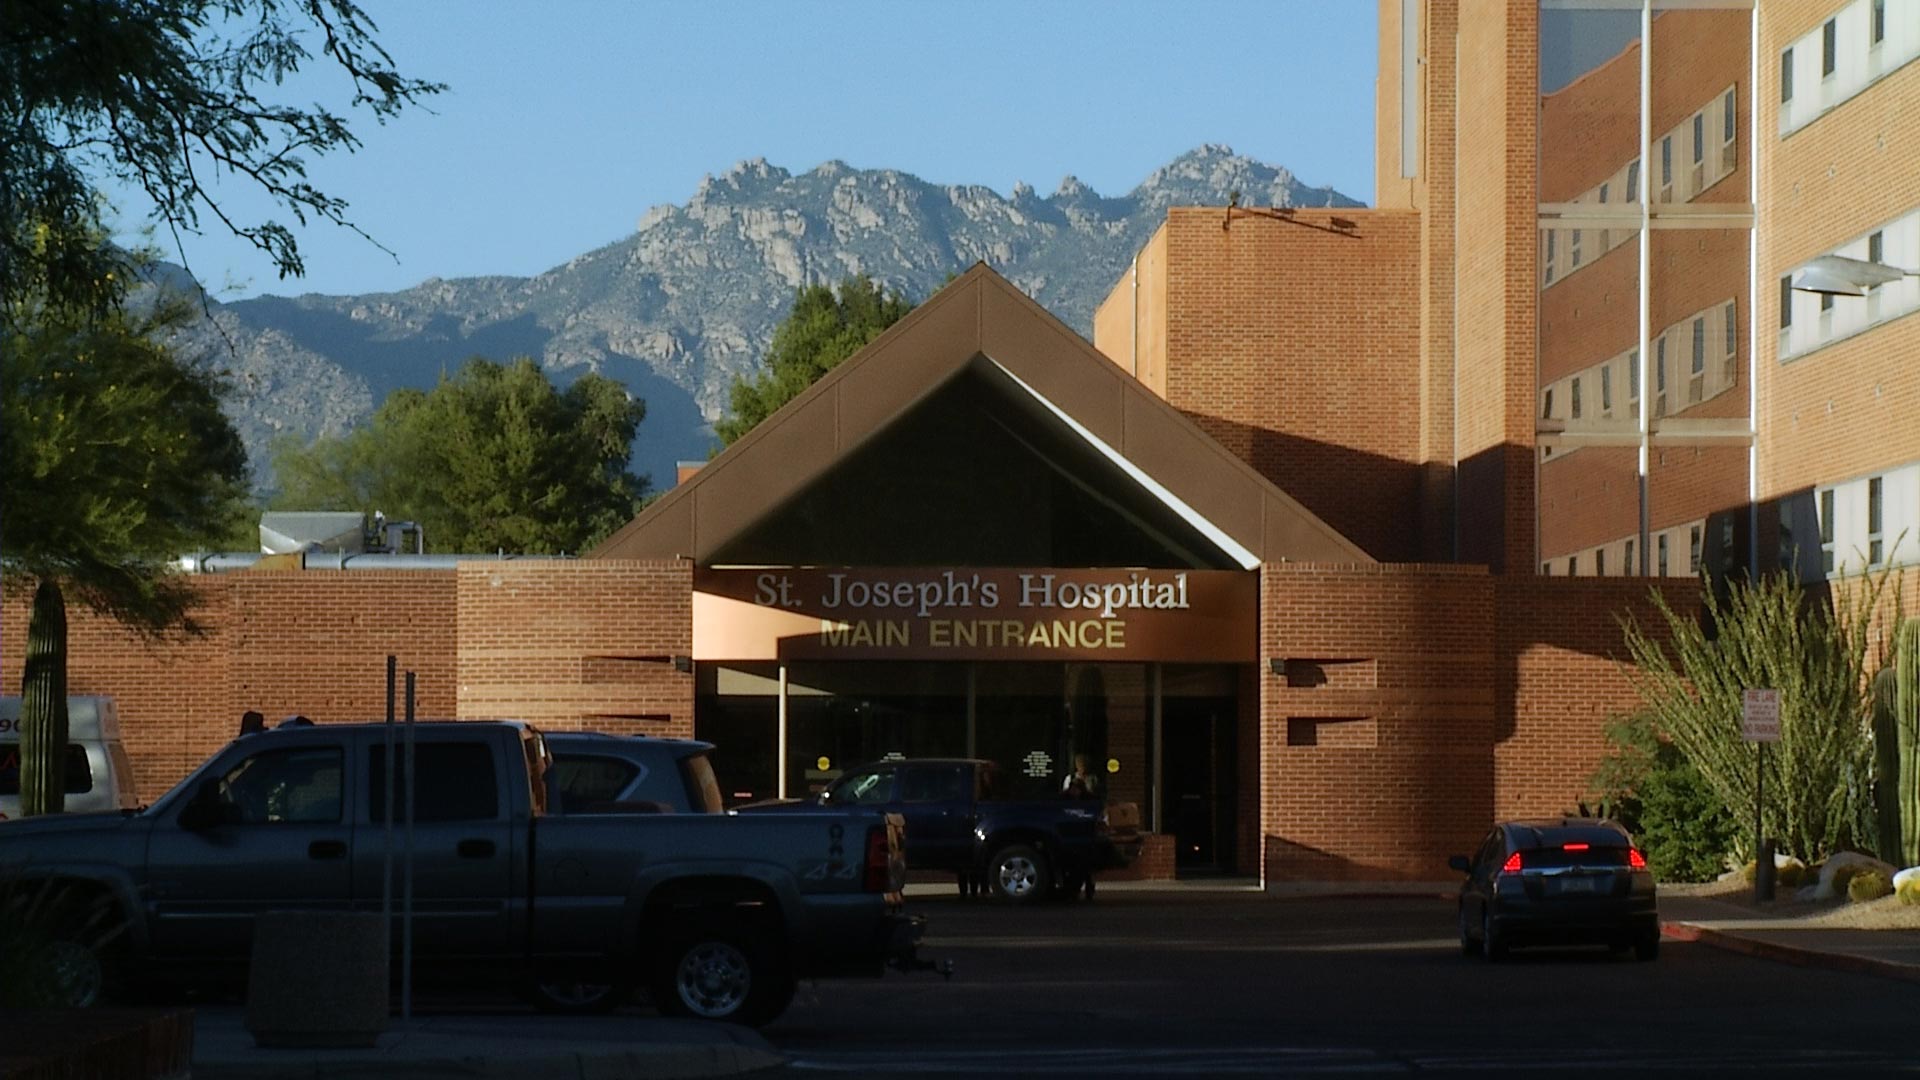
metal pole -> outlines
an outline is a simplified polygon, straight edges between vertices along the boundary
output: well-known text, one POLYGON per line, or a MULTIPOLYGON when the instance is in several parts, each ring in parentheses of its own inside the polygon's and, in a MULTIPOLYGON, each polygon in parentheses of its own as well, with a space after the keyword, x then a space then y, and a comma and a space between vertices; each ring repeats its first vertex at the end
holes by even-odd
POLYGON ((1763 804, 1765 753, 1766 742, 1760 741, 1755 744, 1757 748, 1756 767, 1756 793, 1754 823, 1755 847, 1755 901, 1771 901, 1774 897, 1775 874, 1771 847, 1764 840, 1763 813, 1763 804))
POLYGON ((778 670, 777 733, 777 765, 776 798, 786 798, 788 787, 788 667, 783 661, 778 670))
POLYGON ((1650 289, 1649 285, 1652 272, 1650 210, 1655 177, 1651 155, 1652 33, 1653 17, 1650 3, 1641 4, 1639 135, 1641 171, 1639 188, 1640 226, 1638 233, 1637 329, 1638 353, 1636 364, 1640 387, 1638 406, 1638 517, 1636 537, 1639 550, 1639 576, 1652 575, 1650 489, 1652 404, 1654 399, 1654 373, 1652 369, 1650 289))
POLYGON ((384 843, 381 908, 385 954, 390 959, 392 954, 393 878, 395 777, 397 765, 394 754, 396 713, 396 657, 390 653, 386 659, 386 709, 384 731, 384 787, 385 797, 383 801, 384 843))
POLYGON ((406 673, 405 700, 405 758, 404 769, 405 787, 405 850, 403 887, 402 990, 402 1024, 410 1023, 411 1015, 411 990, 415 853, 414 841, 416 776, 415 756, 416 680, 415 672, 406 673))

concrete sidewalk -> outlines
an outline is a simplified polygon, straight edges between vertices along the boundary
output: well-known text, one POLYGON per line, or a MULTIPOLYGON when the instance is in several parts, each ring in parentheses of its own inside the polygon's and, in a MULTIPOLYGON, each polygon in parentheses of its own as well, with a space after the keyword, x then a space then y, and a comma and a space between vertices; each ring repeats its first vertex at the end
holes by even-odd
POLYGON ((403 1030, 397 1017, 373 1049, 268 1049, 257 1047, 244 1025, 244 1009, 237 1007, 196 1008, 191 1074, 197 1080, 316 1080, 339 1077, 486 1078, 497 1080, 612 1080, 730 1076, 780 1065, 786 1059, 755 1032, 741 1027, 638 1015, 567 1017, 531 1013, 417 1017, 403 1030))
POLYGON ((1699 942, 1763 958, 1805 966, 1831 968, 1920 982, 1920 930, 1843 928, 1809 925, 1793 917, 1771 916, 1740 905, 1710 898, 1663 895, 1659 901, 1664 933, 1668 938, 1699 942))

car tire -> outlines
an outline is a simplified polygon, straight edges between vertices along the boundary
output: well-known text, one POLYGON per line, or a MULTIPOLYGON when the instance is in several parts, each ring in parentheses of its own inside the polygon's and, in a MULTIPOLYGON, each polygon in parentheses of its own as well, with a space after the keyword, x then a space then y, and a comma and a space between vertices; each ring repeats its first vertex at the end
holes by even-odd
POLYGON ((1505 936, 1494 922, 1491 905, 1483 906, 1480 943, 1482 956, 1489 962, 1499 962, 1508 956, 1509 946, 1505 936))
POLYGON ((998 849, 988 861, 987 886, 994 896, 1009 902, 1025 904, 1043 901, 1051 892, 1051 869, 1045 855, 1031 845, 1014 844, 998 849))
POLYGON ((1460 946, 1463 955, 1470 957, 1475 956, 1479 951, 1479 945, 1472 933, 1469 919, 1463 902, 1459 907, 1458 918, 1460 946))
POLYGON ((1636 941, 1633 947, 1636 961, 1649 962, 1656 960, 1659 954, 1660 940, 1656 934, 1636 941))
POLYGON ((629 999, 633 988, 630 984, 599 982, 577 979, 554 978, 535 981, 528 987, 528 994, 536 1008, 543 1012, 568 1015, 586 1015, 606 1013, 617 1009, 629 999))
POLYGON ((779 952, 776 937, 769 931, 746 927, 717 926, 676 933, 656 956, 650 975, 650 994, 655 1005, 664 1015, 742 1024, 757 1028, 777 1018, 791 1003, 798 984, 779 952))

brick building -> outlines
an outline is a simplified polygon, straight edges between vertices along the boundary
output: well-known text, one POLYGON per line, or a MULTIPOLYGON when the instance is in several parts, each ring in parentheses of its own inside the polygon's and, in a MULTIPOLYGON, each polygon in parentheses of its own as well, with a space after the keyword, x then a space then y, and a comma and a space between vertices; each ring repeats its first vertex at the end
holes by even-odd
MULTIPOLYGON (((1166 862, 1267 878, 1434 877, 1496 817, 1561 812, 1582 796, 1609 716, 1632 707, 1617 617, 1646 618, 1650 578, 1686 607, 1697 571, 1791 565, 1812 581, 1855 565, 1911 562, 1920 520, 1919 279, 1894 277, 1855 297, 1796 290, 1816 256, 1920 266, 1920 185, 1913 123, 1920 99, 1920 2, 1627 5, 1460 0, 1381 0, 1376 209, 1175 208, 1098 310, 1093 348, 989 270, 976 267, 659 501, 586 560, 476 560, 438 571, 253 571, 206 578, 208 638, 149 644, 76 614, 72 689, 117 694, 147 797, 224 739, 242 708, 343 720, 379 714, 385 654, 420 673, 423 712, 712 738, 726 788, 740 797, 803 793, 866 757, 972 753, 996 758, 1036 792, 1054 786, 1079 754, 1104 767, 1109 795, 1139 802, 1166 862)), ((16 671, 24 605, 8 601, 1 661, 16 671)))

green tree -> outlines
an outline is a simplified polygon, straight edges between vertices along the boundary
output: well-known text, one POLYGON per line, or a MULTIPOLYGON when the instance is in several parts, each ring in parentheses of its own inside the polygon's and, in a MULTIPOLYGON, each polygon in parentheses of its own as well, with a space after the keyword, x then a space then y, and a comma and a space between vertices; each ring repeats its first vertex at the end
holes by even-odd
POLYGON ((279 220, 235 221, 216 196, 216 179, 230 197, 234 181, 264 193, 300 226, 315 218, 351 228, 346 202, 314 187, 306 179, 306 156, 360 147, 346 119, 318 104, 295 106, 280 101, 287 78, 321 54, 351 89, 350 108, 367 108, 380 123, 444 87, 401 76, 373 36, 377 26, 350 0, 0 0, 0 278, 0 297, 11 314, 30 297, 106 317, 127 290, 132 262, 124 252, 98 242, 96 184, 110 179, 142 189, 154 205, 153 219, 175 237, 199 232, 203 212, 271 256, 282 277, 304 272, 294 232, 279 220))
POLYGON ((630 448, 646 408, 615 380, 593 373, 560 392, 532 359, 519 358, 506 366, 478 357, 428 391, 405 389, 392 392, 366 427, 304 445, 284 441, 275 447, 274 466, 280 487, 272 505, 283 508, 356 510, 420 522, 429 545, 441 551, 545 554, 582 551, 627 522, 638 511, 648 481, 629 472, 630 448))
POLYGON ((1625 637, 1634 665, 1628 670, 1657 729, 1699 773, 1717 800, 1744 827, 1734 840, 1742 859, 1752 855, 1747 825, 1755 819, 1756 746, 1741 738, 1744 689, 1779 689, 1781 740, 1768 746, 1762 827, 1790 853, 1810 864, 1834 852, 1868 845, 1874 837, 1867 676, 1885 660, 1885 647, 1870 631, 1884 604, 1899 618, 1900 599, 1882 575, 1836 582, 1827 596, 1811 597, 1789 576, 1774 573, 1755 583, 1731 580, 1724 591, 1705 589, 1703 618, 1682 617, 1656 590, 1653 597, 1663 624, 1656 633, 1628 621, 1625 637))
POLYGON ((1611 723, 1606 730, 1609 752, 1590 782, 1601 798, 1600 813, 1620 821, 1635 834, 1656 877, 1663 881, 1689 882, 1710 880, 1726 869, 1740 831, 1737 823, 1701 774, 1669 740, 1661 738, 1650 715, 1639 713, 1611 723))
MULTIPOLYGON (((8 314, 0 358, 0 476, 6 478, 0 537, 6 587, 11 592, 38 586, 29 638, 43 645, 42 657, 27 673, 22 755, 64 754, 64 694, 49 694, 64 685, 66 595, 149 635, 199 628, 193 616, 194 592, 169 566, 170 559, 230 532, 241 509, 247 459, 238 434, 220 408, 221 380, 207 367, 183 362, 160 340, 192 314, 186 302, 171 298, 137 314, 118 307, 95 319, 73 309, 31 303, 8 314)), ((59 790, 28 812, 59 811, 59 790)))
POLYGON ((775 330, 762 371, 750 381, 736 375, 730 390, 730 415, 716 424, 716 432, 728 446, 908 313, 915 306, 898 293, 890 293, 864 275, 844 278, 836 289, 820 283, 798 289, 790 314, 775 330))

